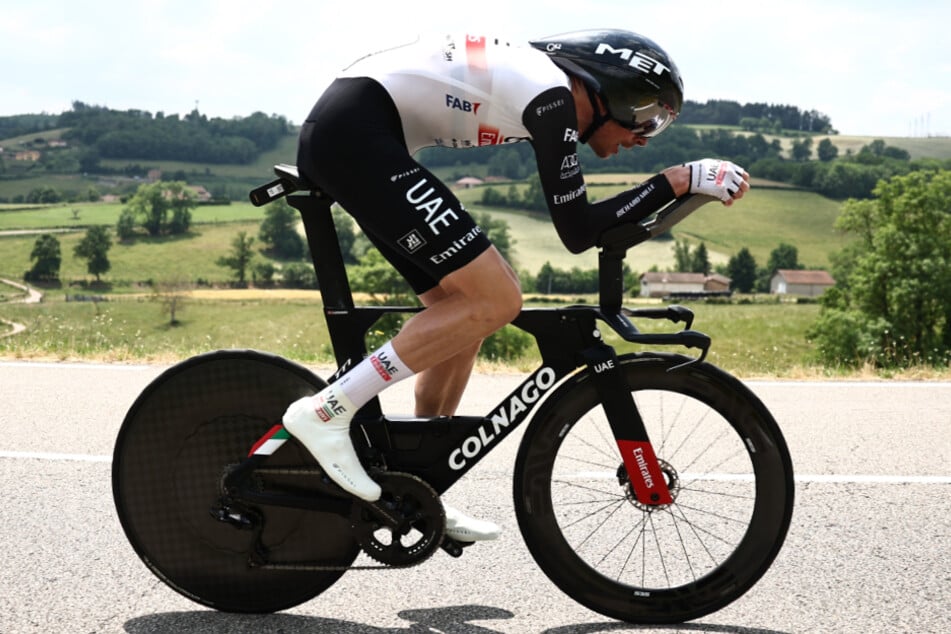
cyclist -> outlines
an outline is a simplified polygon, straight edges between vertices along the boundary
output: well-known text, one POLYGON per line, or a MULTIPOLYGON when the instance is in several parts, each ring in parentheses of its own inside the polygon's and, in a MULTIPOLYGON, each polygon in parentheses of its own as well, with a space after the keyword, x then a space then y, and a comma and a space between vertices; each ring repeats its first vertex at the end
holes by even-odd
MULTIPOLYGON (((282 420, 288 430, 311 452, 330 477, 345 490, 368 501, 378 500, 382 491, 361 466, 349 436, 350 422, 356 411, 385 388, 416 374, 416 416, 453 415, 483 339, 515 318, 523 305, 517 276, 451 191, 411 156, 425 146, 471 147, 525 141, 533 145, 542 187, 556 231, 569 251, 577 253, 594 246, 599 235, 609 226, 642 219, 687 192, 714 195, 729 205, 749 190, 748 173, 729 161, 705 159, 670 168, 612 199, 590 203, 577 157, 577 143, 585 143, 602 159, 625 149, 644 145, 678 117, 684 90, 677 66, 659 45, 640 35, 622 30, 591 30, 544 38, 522 48, 483 36, 455 35, 423 40, 362 58, 336 78, 316 103, 301 129, 297 162, 301 176, 333 197, 357 222, 369 239, 407 280, 425 308, 406 322, 399 333, 330 386, 290 405, 282 420)), ((446 535, 461 542, 492 539, 500 534, 497 526, 446 506, 446 535)))

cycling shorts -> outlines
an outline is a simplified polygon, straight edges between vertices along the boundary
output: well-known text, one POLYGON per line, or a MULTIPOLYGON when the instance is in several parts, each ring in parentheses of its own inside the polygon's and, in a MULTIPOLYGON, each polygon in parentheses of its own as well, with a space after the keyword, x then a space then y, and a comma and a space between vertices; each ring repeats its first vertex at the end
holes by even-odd
POLYGON ((490 247, 491 243, 449 188, 409 155, 397 107, 381 84, 369 78, 344 78, 335 80, 316 103, 301 130, 297 161, 301 174, 335 200, 353 217, 370 240, 418 294, 434 288, 442 278, 466 265, 490 247))

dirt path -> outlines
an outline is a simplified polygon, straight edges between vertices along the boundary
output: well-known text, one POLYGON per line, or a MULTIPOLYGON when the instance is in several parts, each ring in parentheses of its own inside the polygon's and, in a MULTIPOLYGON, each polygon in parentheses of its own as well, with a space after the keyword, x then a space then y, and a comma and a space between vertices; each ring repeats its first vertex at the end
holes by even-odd
MULTIPOLYGON (((42 299, 42 293, 31 287, 5 278, 0 278, 0 282, 26 292, 26 296, 10 300, 10 303, 39 303, 42 299)), ((18 334, 26 329, 25 325, 0 318, 0 323, 6 324, 12 327, 10 332, 0 334, 0 338, 18 334)))

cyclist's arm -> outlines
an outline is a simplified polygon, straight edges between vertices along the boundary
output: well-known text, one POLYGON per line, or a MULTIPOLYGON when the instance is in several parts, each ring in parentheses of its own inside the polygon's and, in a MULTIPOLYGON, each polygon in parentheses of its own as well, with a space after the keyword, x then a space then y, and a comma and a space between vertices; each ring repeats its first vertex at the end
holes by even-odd
POLYGON ((588 203, 585 183, 577 157, 577 118, 571 93, 566 87, 548 89, 533 99, 523 113, 523 123, 530 134, 535 153, 542 189, 556 230, 563 243, 572 253, 579 253, 595 245, 599 235, 606 229, 622 222, 633 222, 649 216, 675 198, 674 192, 666 176, 660 174, 639 185, 612 198, 594 203, 588 203))

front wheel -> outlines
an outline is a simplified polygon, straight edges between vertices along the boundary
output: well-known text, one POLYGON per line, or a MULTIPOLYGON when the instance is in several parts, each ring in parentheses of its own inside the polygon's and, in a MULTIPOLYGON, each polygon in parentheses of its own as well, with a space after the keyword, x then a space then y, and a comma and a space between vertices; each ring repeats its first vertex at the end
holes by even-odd
POLYGON ((606 616, 634 623, 654 624, 684 622, 717 611, 743 594, 766 572, 782 545, 791 519, 794 493, 792 465, 781 431, 763 404, 739 381, 705 362, 673 370, 688 359, 682 356, 650 354, 621 356, 619 369, 637 404, 674 501, 669 505, 653 508, 639 503, 629 484, 624 466, 589 371, 574 375, 551 396, 533 418, 521 444, 515 471, 515 507, 521 532, 532 555, 548 577, 572 599, 606 616))

